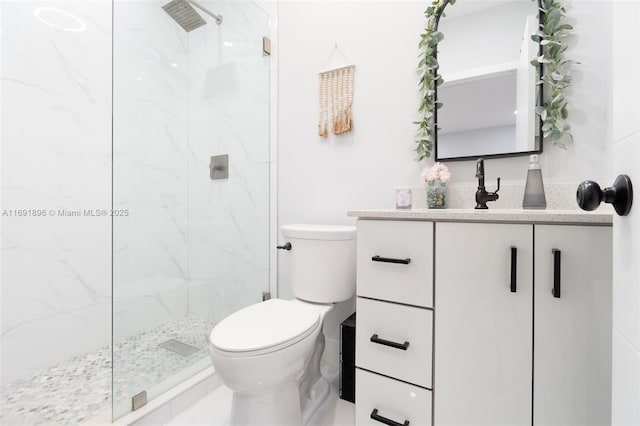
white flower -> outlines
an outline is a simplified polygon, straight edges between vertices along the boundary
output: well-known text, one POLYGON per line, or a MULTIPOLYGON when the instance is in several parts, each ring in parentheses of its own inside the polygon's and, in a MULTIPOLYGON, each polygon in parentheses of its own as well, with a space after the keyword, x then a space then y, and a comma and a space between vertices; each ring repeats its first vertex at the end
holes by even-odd
POLYGON ((421 175, 423 183, 427 184, 429 182, 440 181, 444 183, 447 183, 451 176, 451 174, 448 169, 445 165, 437 162, 430 168, 426 168, 422 171, 421 175))

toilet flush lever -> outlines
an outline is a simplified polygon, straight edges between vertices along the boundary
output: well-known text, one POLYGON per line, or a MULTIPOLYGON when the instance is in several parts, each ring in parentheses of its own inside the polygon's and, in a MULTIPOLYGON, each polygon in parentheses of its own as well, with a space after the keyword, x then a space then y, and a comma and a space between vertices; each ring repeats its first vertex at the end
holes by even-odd
POLYGON ((288 251, 292 249, 292 246, 290 242, 288 242, 283 245, 281 245, 277 246, 277 249, 281 249, 288 250, 288 251))

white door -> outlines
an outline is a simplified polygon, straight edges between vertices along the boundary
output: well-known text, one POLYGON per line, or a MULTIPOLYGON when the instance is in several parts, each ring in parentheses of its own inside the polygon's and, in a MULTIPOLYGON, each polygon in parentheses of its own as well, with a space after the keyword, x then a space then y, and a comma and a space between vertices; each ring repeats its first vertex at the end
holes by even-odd
POLYGON ((531 425, 531 416, 532 314, 533 225, 470 223, 436 223, 435 305, 434 414, 434 424, 439 426, 464 425, 531 425), (512 281, 512 270, 517 280, 512 281), (512 268, 512 255, 515 262, 512 268))
POLYGON ((629 215, 624 217, 615 216, 613 231, 613 290, 612 421, 613 425, 640 425, 640 1, 617 1, 613 3, 612 75, 613 86, 612 101, 612 133, 614 145, 614 174, 628 174, 634 185, 634 204, 629 215))
POLYGON ((611 282, 612 264, 610 255, 612 248, 612 228, 606 226, 535 225, 534 345, 534 382, 533 415, 534 425, 563 425, 600 426, 609 424, 611 416, 611 346, 612 326, 611 313, 612 293, 611 282))

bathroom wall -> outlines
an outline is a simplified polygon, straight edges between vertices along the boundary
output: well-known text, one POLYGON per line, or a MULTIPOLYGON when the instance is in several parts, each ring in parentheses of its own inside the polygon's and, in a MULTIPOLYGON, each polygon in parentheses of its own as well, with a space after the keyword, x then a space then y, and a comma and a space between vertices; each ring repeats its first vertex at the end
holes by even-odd
MULTIPOLYGON (((279 64, 278 221, 280 225, 295 222, 354 224, 354 219, 346 217, 346 210, 366 208, 393 208, 395 188, 401 186, 418 186, 422 168, 433 163, 432 159, 419 164, 414 162, 413 141, 418 100, 416 66, 418 36, 424 26, 423 12, 429 3, 425 1, 283 1, 279 5, 279 64), (340 53, 332 55, 335 43, 348 59, 356 64, 355 92, 353 109, 354 129, 351 133, 324 138, 317 136, 318 100, 318 71, 339 64, 340 53)), ((575 182, 588 178, 609 181, 611 177, 611 145, 609 141, 607 100, 611 82, 607 56, 602 54, 610 49, 611 30, 609 1, 576 1, 568 5, 568 16, 577 29, 569 41, 571 45, 568 55, 582 64, 575 66, 575 79, 571 92, 570 117, 575 143, 564 150, 546 143, 542 157, 543 174, 546 182, 575 182)), ((489 160, 485 164, 489 189, 496 176, 501 176, 504 183, 524 184, 528 162, 526 157, 489 160)), ((449 162, 453 183, 468 184, 475 182, 475 164, 471 162, 449 162)), ((279 256, 279 291, 281 297, 292 297, 291 288, 286 269, 286 253, 279 256)), ((330 329, 337 336, 335 323, 330 329)))
POLYGON ((614 3, 612 16, 613 36, 613 47, 609 53, 611 58, 613 87, 611 94, 612 128, 611 140, 614 151, 614 172, 627 174, 634 184, 635 200, 629 215, 624 217, 614 216, 613 233, 613 284, 612 425, 640 425, 640 343, 640 265, 640 210, 638 206, 638 184, 640 178, 640 4, 636 1, 619 1, 614 3))
POLYGON ((0 103, 2 115, 1 138, 1 292, 1 378, 2 385, 27 376, 31 372, 108 344, 111 336, 111 221, 109 217, 67 216, 60 212, 81 209, 109 209, 111 200, 111 1, 35 1, 1 2, 1 36, 0 103), (15 216, 14 209, 44 210, 44 216, 15 216))
MULTIPOLYGON (((416 180, 421 168, 413 161, 412 142, 414 113, 417 104, 415 67, 417 52, 417 38, 423 21, 422 13, 427 3, 399 1, 320 1, 280 1, 278 13, 279 30, 278 193, 278 223, 321 223, 354 224, 355 220, 345 217, 349 208, 370 207, 390 207, 395 195, 394 188, 416 180), (318 70, 343 65, 348 62, 356 63, 354 102, 354 131, 339 136, 319 137, 317 133, 318 105, 318 70), (333 51, 336 42, 340 51, 333 51)), ((336 366, 338 358, 339 323, 355 309, 352 300, 340 304, 325 320, 324 332, 328 339, 323 363, 336 366)), ((278 266, 278 291, 281 298, 293 298, 288 272, 287 253, 280 252, 278 266)))
MULTIPOLYGON (((427 3, 400 1, 283 1, 279 5, 279 122, 278 161, 279 223, 303 222, 322 223, 354 223, 345 216, 349 208, 391 206, 394 198, 394 188, 416 182, 421 168, 414 161, 413 140, 415 113, 417 102, 417 77, 415 71, 418 35, 423 24, 423 11, 427 3), (348 61, 356 64, 353 112, 354 131, 339 136, 319 137, 317 133, 318 111, 318 70, 343 64, 348 61), (336 42, 340 52, 333 52, 336 42)), ((280 281, 280 291, 286 294, 289 288, 280 281)))
MULTIPOLYGON (((350 208, 393 207, 394 187, 419 185, 419 173, 425 164, 432 164, 433 159, 417 165, 413 160, 413 138, 417 99, 416 76, 417 37, 424 24, 423 11, 427 3, 415 1, 342 1, 336 2, 283 0, 279 7, 280 53, 280 89, 279 132, 279 159, 280 221, 300 220, 350 223, 343 213, 350 208), (324 68, 336 42, 341 50, 356 64, 356 84, 354 106, 354 131, 341 136, 317 137, 317 71, 324 68)), ((550 182, 576 181, 586 178, 610 177, 611 151, 607 139, 608 117, 606 101, 611 83, 607 57, 600 52, 610 50, 610 2, 577 0, 568 5, 568 16, 577 29, 569 41, 571 47, 567 55, 581 63, 574 66, 574 84, 571 90, 570 118, 575 142, 565 150, 549 144, 545 144, 542 164, 545 179, 550 182)), ((507 182, 522 182, 526 176, 527 157, 487 160, 488 179, 499 175, 507 182)), ((451 162, 454 183, 474 183, 474 162, 451 162)))

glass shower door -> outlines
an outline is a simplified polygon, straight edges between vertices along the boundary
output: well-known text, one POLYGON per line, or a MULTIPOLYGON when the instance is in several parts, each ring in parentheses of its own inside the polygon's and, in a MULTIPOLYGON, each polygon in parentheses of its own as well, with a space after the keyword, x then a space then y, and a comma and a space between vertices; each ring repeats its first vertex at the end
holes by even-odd
POLYGON ((262 39, 269 34, 268 16, 252 2, 200 1, 209 10, 224 17, 221 24, 200 11, 206 24, 188 32, 162 8, 168 1, 114 1, 113 128, 113 207, 118 215, 113 218, 113 383, 114 419, 132 410, 132 397, 145 391, 149 400, 210 365, 207 337, 215 323, 238 309, 259 301, 269 285, 269 58, 262 53, 262 39))

